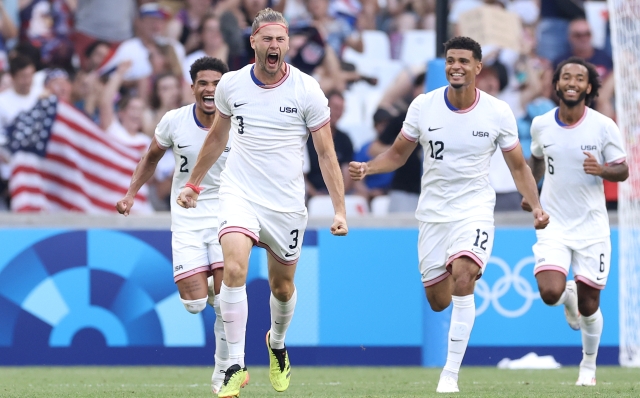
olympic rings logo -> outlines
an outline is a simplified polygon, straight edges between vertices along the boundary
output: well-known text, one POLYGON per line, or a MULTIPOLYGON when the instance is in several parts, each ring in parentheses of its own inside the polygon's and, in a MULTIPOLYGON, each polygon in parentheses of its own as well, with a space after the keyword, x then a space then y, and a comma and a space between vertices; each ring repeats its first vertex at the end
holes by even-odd
POLYGON ((488 262, 496 265, 501 268, 504 275, 495 281, 492 287, 483 279, 478 280, 476 284, 475 293, 477 297, 483 299, 482 303, 476 308, 476 317, 483 313, 492 305, 495 310, 501 315, 508 318, 516 318, 525 314, 531 307, 534 301, 540 298, 539 291, 534 289, 526 278, 520 275, 520 273, 524 267, 530 264, 535 264, 535 259, 532 255, 520 260, 513 269, 503 260, 497 257, 491 257, 488 262), (519 309, 510 310, 502 306, 500 299, 508 293, 513 288, 520 296, 524 298, 524 302, 519 309))

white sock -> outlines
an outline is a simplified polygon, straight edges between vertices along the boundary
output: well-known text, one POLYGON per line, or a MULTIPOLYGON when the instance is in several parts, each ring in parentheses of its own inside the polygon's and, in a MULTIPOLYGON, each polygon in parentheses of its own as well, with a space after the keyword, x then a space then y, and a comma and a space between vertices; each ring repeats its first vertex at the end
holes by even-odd
POLYGON ((224 324, 224 329, 226 336, 229 355, 229 364, 239 364, 243 369, 244 365, 244 354, 246 331, 246 327, 248 316, 248 304, 246 292, 246 285, 239 287, 228 287, 223 282, 221 287, 220 298, 220 305, 221 313, 224 324))
POLYGON ((580 369, 585 369, 592 370, 595 374, 596 364, 596 359, 600 340, 603 328, 603 316, 599 307, 596 312, 590 316, 580 316, 580 324, 582 337, 583 353, 583 358, 580 364, 580 369))
POLYGON ((563 305, 565 302, 568 295, 565 287, 565 289, 562 294, 558 301, 554 304, 552 304, 552 306, 556 306, 563 305))
POLYGON ((289 301, 285 302, 279 301, 272 293, 270 297, 271 322, 270 335, 270 342, 271 348, 280 349, 284 348, 285 335, 290 323, 292 319, 297 300, 297 291, 294 286, 294 291, 289 301))
POLYGON ((468 343, 470 335, 475 319, 475 309, 474 294, 464 296, 452 296, 453 305, 449 335, 447 360, 441 375, 453 377, 457 381, 459 371, 468 343))
MULTIPOLYGON (((226 336, 222 319, 220 304, 220 295, 214 295, 213 305, 216 315, 216 319, 214 325, 215 347, 215 354, 214 358, 216 364, 226 364, 229 359, 229 351, 226 339, 226 336)), ((226 371, 227 366, 224 366, 226 371)))

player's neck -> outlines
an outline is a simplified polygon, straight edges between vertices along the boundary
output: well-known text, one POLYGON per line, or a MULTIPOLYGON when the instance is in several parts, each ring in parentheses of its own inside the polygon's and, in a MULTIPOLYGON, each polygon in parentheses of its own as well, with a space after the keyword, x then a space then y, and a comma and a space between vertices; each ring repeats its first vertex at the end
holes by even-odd
POLYGON ((570 107, 565 104, 561 102, 559 107, 558 118, 560 121, 566 125, 572 125, 576 123, 583 117, 586 107, 585 102, 583 101, 575 106, 570 107))
POLYGON ((470 107, 475 103, 476 97, 476 90, 475 85, 471 84, 459 88, 455 88, 450 85, 447 91, 447 98, 451 104, 451 105, 460 110, 466 109, 470 107))
POLYGON ((262 67, 256 62, 256 63, 253 69, 253 73, 258 80, 265 85, 271 85, 276 83, 284 77, 286 73, 286 66, 284 62, 282 64, 279 70, 274 74, 270 74, 264 71, 262 67))
POLYGON ((215 113, 209 114, 207 114, 200 109, 200 108, 196 106, 195 113, 197 119, 199 123, 208 128, 210 128, 213 123, 214 117, 215 117, 215 113))

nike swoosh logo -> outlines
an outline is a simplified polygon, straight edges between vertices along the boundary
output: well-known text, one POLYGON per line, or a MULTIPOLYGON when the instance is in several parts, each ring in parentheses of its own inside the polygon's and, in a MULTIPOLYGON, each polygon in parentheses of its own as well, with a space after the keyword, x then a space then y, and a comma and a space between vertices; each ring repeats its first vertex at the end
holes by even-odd
POLYGON ((548 145, 543 145, 543 148, 546 148, 555 144, 550 144, 548 145))
POLYGON ((429 132, 441 129, 444 127, 434 128, 429 127, 428 130, 429 132))
POLYGON ((290 253, 292 254, 287 253, 286 255, 285 253, 285 257, 290 257, 295 255, 295 253, 290 253))
POLYGON ((453 342, 459 342, 464 340, 461 339, 457 340, 455 339, 449 339, 453 342))
POLYGON ((224 321, 223 319, 223 323, 233 323, 233 321, 224 321))
POLYGON ((191 145, 180 146, 178 143, 177 148, 180 149, 181 149, 191 146, 191 145))
POLYGON ((599 280, 606 279, 606 277, 598 277, 595 279, 599 280))
POLYGON ((239 104, 234 102, 234 107, 236 108, 244 105, 247 103, 241 103, 239 104))
POLYGON ((282 324, 276 321, 273 322, 276 324, 282 324))

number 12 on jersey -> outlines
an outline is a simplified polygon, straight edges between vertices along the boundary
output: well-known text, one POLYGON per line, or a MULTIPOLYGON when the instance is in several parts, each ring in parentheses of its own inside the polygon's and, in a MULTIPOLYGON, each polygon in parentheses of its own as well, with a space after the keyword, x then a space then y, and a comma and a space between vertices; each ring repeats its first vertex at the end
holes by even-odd
POLYGON ((442 153, 444 149, 444 143, 441 141, 437 141, 433 142, 432 140, 429 140, 429 144, 431 152, 431 153, 430 157, 433 159, 440 160, 444 159, 442 153))

